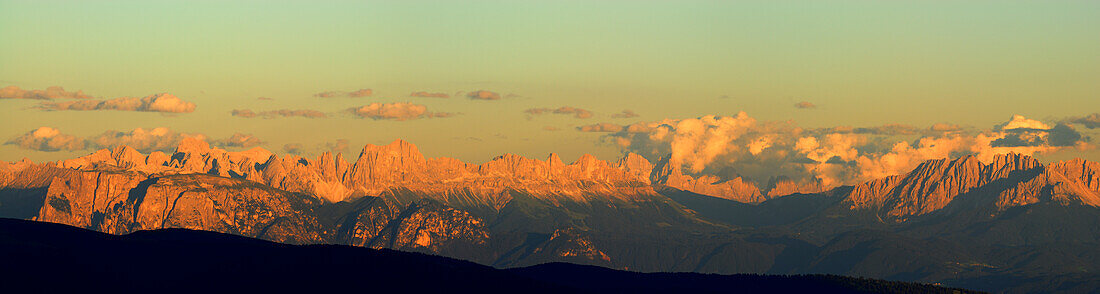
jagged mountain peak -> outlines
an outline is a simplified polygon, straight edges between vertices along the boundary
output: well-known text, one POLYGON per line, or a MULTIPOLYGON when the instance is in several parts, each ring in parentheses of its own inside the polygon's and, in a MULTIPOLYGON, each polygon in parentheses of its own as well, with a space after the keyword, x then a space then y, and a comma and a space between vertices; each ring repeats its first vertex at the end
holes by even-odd
POLYGON ((793 179, 787 176, 774 176, 769 179, 768 184, 762 192, 767 198, 774 198, 794 194, 803 194, 818 193, 825 190, 822 181, 817 178, 813 178, 797 182, 793 179))
POLYGON ((191 137, 184 137, 180 142, 175 151, 175 153, 190 153, 201 154, 210 152, 210 147, 208 143, 204 141, 197 138, 191 137))

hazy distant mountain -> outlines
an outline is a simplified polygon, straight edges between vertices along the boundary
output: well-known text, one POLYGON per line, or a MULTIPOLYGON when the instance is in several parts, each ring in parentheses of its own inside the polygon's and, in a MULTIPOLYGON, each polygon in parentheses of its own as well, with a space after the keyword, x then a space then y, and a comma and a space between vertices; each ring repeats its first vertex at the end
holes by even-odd
POLYGON ((210 147, 202 141, 187 139, 171 155, 158 152, 145 155, 125 146, 55 163, 0 163, 0 216, 66 224, 116 234, 166 228, 207 230, 294 244, 339 244, 437 254, 499 267, 528 266, 552 262, 567 262, 643 271, 689 271, 709 273, 836 274, 942 284, 994 291, 1095 290, 1100 281, 1100 164, 1077 159, 1045 165, 1027 156, 1007 153, 985 164, 972 157, 927 161, 908 173, 849 186, 829 188, 778 177, 761 186, 737 176, 693 176, 682 173, 679 164, 666 158, 654 163, 632 153, 613 163, 587 155, 567 165, 552 153, 546 161, 505 154, 481 165, 445 158, 426 159, 414 145, 399 140, 384 146, 367 145, 353 162, 328 152, 313 160, 290 155, 280 157, 260 148, 236 153, 210 147))

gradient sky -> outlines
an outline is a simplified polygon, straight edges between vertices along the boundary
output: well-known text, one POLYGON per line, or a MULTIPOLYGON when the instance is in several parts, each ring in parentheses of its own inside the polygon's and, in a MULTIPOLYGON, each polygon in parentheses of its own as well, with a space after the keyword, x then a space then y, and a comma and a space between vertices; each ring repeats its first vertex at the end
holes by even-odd
MULTIPOLYGON (((14 137, 46 125, 72 135, 89 136, 112 130, 161 127, 218 138, 245 132, 265 140, 264 148, 280 152, 285 143, 302 143, 314 155, 325 143, 348 138, 353 154, 365 143, 385 144, 399 137, 414 143, 429 157, 447 156, 478 163, 507 152, 541 159, 556 151, 568 162, 587 152, 606 160, 618 157, 620 149, 600 141, 602 134, 578 132, 573 127, 600 122, 627 123, 745 112, 761 121, 793 121, 801 127, 868 126, 898 123, 925 127, 940 121, 986 129, 1017 114, 1050 122, 1100 112, 1100 1, 898 1, 171 1, 0 1, 0 87, 12 85, 31 90, 60 86, 102 98, 141 97, 165 91, 198 105, 195 112, 175 115, 113 111, 42 111, 30 108, 40 101, 0 99, 0 140, 14 137), (386 121, 337 116, 329 119, 245 119, 229 116, 230 110, 314 109, 332 113, 371 102, 407 102, 427 105, 431 111, 460 113, 450 118, 386 121), (453 93, 483 89, 517 96, 495 101, 475 101, 459 97, 444 99, 407 97, 413 91, 453 93), (527 119, 524 108, 576 106, 596 113, 588 120, 553 114, 527 119), (350 90, 374 89, 372 97, 318 99, 313 93, 350 90), (635 118, 610 118, 626 108, 641 115, 635 118), (792 105, 804 100, 818 107, 800 110, 792 105)), ((0 160, 10 161, 25 157, 38 161, 71 158, 91 151, 41 152, 0 144, 0 160)), ((1060 155, 1100 159, 1095 149, 1060 155)), ((1079 129, 1083 134, 1096 137, 1094 130, 1079 129)))

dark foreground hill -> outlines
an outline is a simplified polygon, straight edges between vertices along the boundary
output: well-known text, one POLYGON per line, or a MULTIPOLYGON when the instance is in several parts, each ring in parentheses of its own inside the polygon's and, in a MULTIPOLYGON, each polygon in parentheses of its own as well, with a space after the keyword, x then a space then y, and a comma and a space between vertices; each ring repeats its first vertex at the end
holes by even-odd
POLYGON ((5 290, 22 293, 175 292, 314 292, 453 292, 578 293, 711 292, 734 293, 778 292, 855 293, 968 293, 972 291, 905 282, 896 282, 829 275, 727 275, 680 273, 639 273, 592 266, 557 263, 503 270, 459 260, 425 254, 334 245, 290 245, 220 233, 179 229, 141 231, 126 235, 111 235, 64 225, 0 218, 0 275, 5 290))

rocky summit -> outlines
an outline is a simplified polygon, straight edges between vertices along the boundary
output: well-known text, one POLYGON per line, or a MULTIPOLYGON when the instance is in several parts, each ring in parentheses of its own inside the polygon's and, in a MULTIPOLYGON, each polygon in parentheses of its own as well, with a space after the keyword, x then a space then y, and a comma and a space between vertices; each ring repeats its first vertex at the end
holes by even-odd
POLYGON ((1100 279, 1100 181, 1100 164, 1078 159, 1044 165, 1031 157, 1009 153, 984 162, 970 156, 926 161, 910 172, 849 186, 831 187, 776 176, 762 185, 736 175, 722 176, 685 174, 680 163, 666 157, 651 161, 633 153, 611 163, 587 154, 568 164, 552 153, 544 161, 506 153, 479 165, 448 158, 426 158, 415 145, 399 140, 384 146, 366 145, 354 160, 326 152, 315 158, 276 154, 260 148, 236 152, 210 147, 206 142, 188 137, 171 153, 144 154, 124 145, 77 158, 40 164, 25 161, 0 163, 0 216, 64 224, 114 234, 171 228, 212 231, 293 244, 336 244, 437 254, 498 267, 521 267, 559 261, 641 271, 679 271, 712 273, 829 274, 856 275, 997 291, 1020 291, 1100 279))

